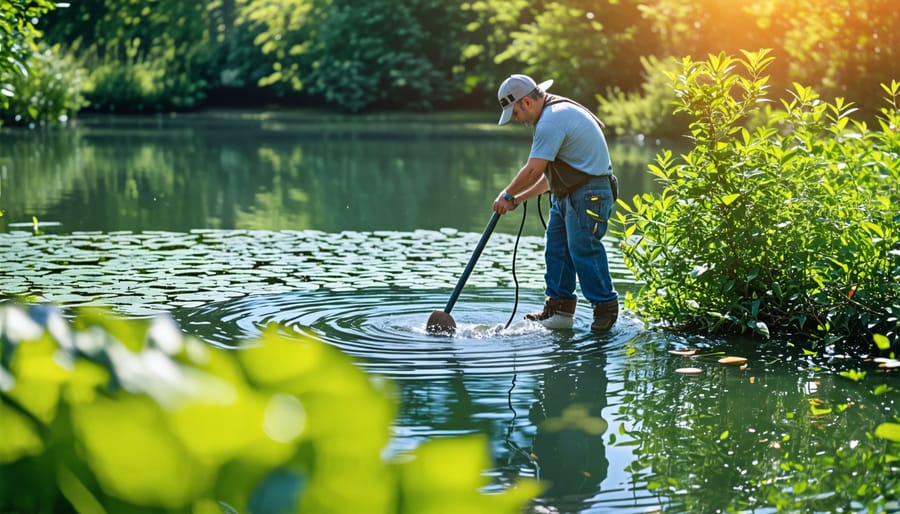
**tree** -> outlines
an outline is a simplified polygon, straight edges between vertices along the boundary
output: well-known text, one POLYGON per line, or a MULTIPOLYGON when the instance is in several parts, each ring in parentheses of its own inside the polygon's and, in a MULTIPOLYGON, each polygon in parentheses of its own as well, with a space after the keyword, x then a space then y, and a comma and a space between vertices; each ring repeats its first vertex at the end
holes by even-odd
POLYGON ((27 59, 37 48, 35 41, 41 34, 37 27, 39 18, 56 8, 56 2, 49 0, 0 0, 0 104, 4 109, 8 107, 8 98, 16 94, 10 85, 12 74, 27 75, 27 59))
POLYGON ((210 33, 206 21, 207 1, 185 2, 178 0, 149 0, 143 3, 126 0, 87 0, 56 11, 48 20, 47 42, 61 44, 85 57, 91 76, 89 81, 94 86, 86 92, 93 108, 112 111, 150 111, 164 109, 181 109, 194 107, 205 95, 207 85, 204 79, 205 70, 200 64, 200 52, 209 46, 210 33))
POLYGON ((261 46, 263 53, 275 57, 271 72, 260 81, 260 85, 276 87, 283 92, 304 91, 346 111, 357 112, 376 106, 427 109, 450 98, 456 89, 451 79, 452 66, 457 54, 448 50, 459 44, 450 38, 443 40, 432 31, 438 29, 452 35, 458 10, 438 0, 375 0, 362 4, 345 0, 244 0, 241 4, 246 17, 254 28, 261 31, 255 42, 261 46))

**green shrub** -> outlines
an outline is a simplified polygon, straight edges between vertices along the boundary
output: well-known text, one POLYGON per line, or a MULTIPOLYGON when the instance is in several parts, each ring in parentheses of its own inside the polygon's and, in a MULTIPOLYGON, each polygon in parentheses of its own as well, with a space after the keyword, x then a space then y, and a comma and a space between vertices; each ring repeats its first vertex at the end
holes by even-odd
POLYGON ((83 78, 83 72, 78 64, 70 56, 60 56, 58 47, 51 48, 43 47, 29 56, 27 63, 28 73, 23 75, 15 74, 11 76, 11 83, 14 94, 9 100, 8 108, 2 112, 3 120, 9 124, 33 126, 63 124, 87 104, 81 93, 83 78))
POLYGON ((532 480, 498 495, 482 493, 488 479, 480 473, 489 466, 486 440, 476 437, 433 440, 400 458, 383 458, 395 412, 390 383, 368 377, 337 349, 308 337, 289 336, 287 328, 269 327, 260 338, 238 351, 214 348, 181 333, 169 317, 124 322, 99 311, 81 310, 71 323, 49 306, 0 305, 0 496, 0 512, 121 512, 216 513, 229 512, 402 513, 516 513, 540 490, 532 480))
POLYGON ((838 97, 832 104, 821 100, 813 90, 797 84, 778 110, 768 108, 766 122, 751 131, 744 124, 763 108, 768 77, 762 74, 773 59, 766 50, 736 58, 721 54, 697 63, 686 57, 678 73, 670 73, 678 100, 676 111, 689 115, 693 150, 677 159, 668 151, 662 152, 649 170, 663 185, 661 193, 636 195, 630 203, 621 200, 616 233, 623 241, 625 263, 644 284, 637 293, 626 297, 626 303, 649 319, 708 332, 753 332, 767 337, 770 331, 801 333, 829 341, 841 340, 870 344, 874 334, 886 335, 895 342, 900 338, 900 232, 897 218, 900 196, 899 82, 883 86, 888 101, 877 130, 851 118, 854 107, 838 97))
POLYGON ((5 110, 9 107, 9 98, 16 94, 9 82, 16 76, 26 75, 30 56, 36 49, 35 41, 41 34, 37 27, 41 18, 58 7, 57 3, 51 0, 33 0, 26 2, 21 1, 13 2, 6 1, 0 2, 0 109, 5 110))
POLYGON ((675 69, 677 62, 671 61, 662 62, 654 56, 640 58, 644 72, 645 80, 642 86, 642 92, 624 92, 620 89, 610 89, 605 96, 597 95, 598 104, 598 116, 605 122, 612 134, 619 136, 628 135, 638 135, 667 137, 678 136, 684 133, 688 123, 685 116, 671 113, 676 98, 666 71, 675 69))
POLYGON ((205 98, 207 82, 181 70, 182 63, 177 62, 177 50, 175 44, 165 38, 154 42, 148 50, 143 51, 141 39, 136 38, 124 44, 124 55, 120 55, 111 46, 100 58, 95 47, 86 60, 90 72, 85 94, 90 101, 92 110, 121 113, 141 113, 172 109, 179 110, 192 108, 205 98))
POLYGON ((140 40, 135 39, 125 44, 125 56, 120 56, 115 52, 107 51, 102 58, 98 57, 95 48, 85 60, 90 73, 85 93, 91 104, 92 110, 110 112, 148 112, 158 110, 163 93, 161 86, 165 71, 164 63, 147 60, 140 52, 140 40))

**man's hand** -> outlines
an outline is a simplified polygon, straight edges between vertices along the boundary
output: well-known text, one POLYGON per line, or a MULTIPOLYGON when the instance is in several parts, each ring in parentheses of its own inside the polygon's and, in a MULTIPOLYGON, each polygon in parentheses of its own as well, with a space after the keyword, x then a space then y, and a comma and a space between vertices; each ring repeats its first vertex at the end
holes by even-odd
POLYGON ((495 200, 493 207, 493 211, 501 215, 513 210, 517 207, 518 203, 515 197, 511 195, 506 191, 502 191, 495 200))

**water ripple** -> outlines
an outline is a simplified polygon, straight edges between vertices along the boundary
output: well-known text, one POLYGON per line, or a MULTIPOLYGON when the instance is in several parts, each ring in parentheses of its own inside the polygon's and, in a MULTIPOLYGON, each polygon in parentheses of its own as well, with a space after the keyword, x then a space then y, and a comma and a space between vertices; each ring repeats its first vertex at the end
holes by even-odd
POLYGON ((221 347, 235 347, 253 339, 269 324, 278 324, 300 334, 312 335, 354 357, 368 370, 396 378, 444 377, 462 372, 469 374, 491 374, 548 369, 565 352, 584 352, 586 348, 614 337, 631 337, 640 329, 639 323, 624 316, 612 334, 600 336, 590 334, 590 310, 583 301, 574 331, 550 331, 538 324, 522 320, 524 313, 540 309, 543 299, 539 292, 530 291, 522 293, 515 318, 507 329, 515 301, 514 290, 503 288, 479 288, 476 295, 463 294, 452 312, 458 331, 452 336, 437 336, 426 333, 426 322, 432 310, 443 308, 447 298, 446 294, 393 288, 350 291, 310 291, 251 296, 177 311, 173 314, 185 330, 221 347))

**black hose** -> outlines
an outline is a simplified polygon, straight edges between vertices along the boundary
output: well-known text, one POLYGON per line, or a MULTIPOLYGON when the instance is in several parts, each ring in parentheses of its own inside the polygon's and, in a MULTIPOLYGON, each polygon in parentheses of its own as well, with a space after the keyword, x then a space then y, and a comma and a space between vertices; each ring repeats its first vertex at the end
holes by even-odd
POLYGON ((537 206, 539 217, 543 227, 545 231, 547 227, 547 223, 544 219, 543 214, 541 207, 541 199, 544 195, 543 193, 539 195, 538 194, 537 201, 538 202, 537 206))
MULTIPOLYGON (((519 297, 519 286, 516 274, 515 267, 518 246, 525 222, 527 210, 527 201, 522 203, 523 208, 522 217, 515 242, 512 263, 512 274, 515 285, 515 301, 512 313, 504 328, 505 329, 509 327, 516 314, 519 297)), ((540 220, 545 231, 547 226, 541 207, 541 199, 544 195, 542 194, 537 196, 537 207, 540 220)))
POLYGON ((527 201, 522 203, 522 217, 515 242, 512 260, 512 274, 515 285, 515 301, 513 310, 509 319, 506 324, 505 329, 509 327, 515 317, 519 300, 519 285, 516 274, 516 263, 517 251, 521 235, 522 234, 526 218, 527 208, 527 201))

